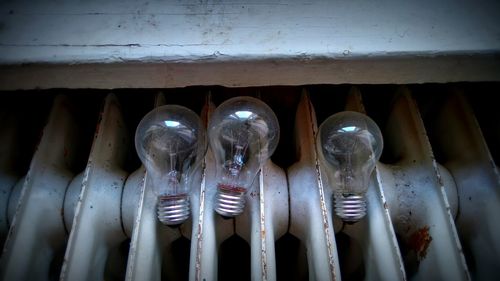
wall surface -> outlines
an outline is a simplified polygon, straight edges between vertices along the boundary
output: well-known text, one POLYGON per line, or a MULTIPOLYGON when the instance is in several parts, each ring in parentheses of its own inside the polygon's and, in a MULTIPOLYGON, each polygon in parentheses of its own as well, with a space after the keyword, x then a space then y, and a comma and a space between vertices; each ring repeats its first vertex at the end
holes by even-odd
POLYGON ((169 87, 218 84, 229 86, 324 83, 406 83, 494 80, 500 80, 500 1, 433 0, 411 1, 388 0, 370 1, 237 1, 63 1, 0 1, 0 89, 68 87, 72 88, 169 87))

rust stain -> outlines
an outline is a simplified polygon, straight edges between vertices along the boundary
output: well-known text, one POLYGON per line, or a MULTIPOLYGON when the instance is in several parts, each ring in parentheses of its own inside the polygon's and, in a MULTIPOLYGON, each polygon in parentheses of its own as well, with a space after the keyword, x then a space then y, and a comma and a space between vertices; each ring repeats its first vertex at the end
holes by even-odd
POLYGON ((242 187, 231 185, 230 185, 219 183, 218 186, 219 189, 221 189, 225 191, 238 193, 242 193, 246 192, 246 189, 242 187))
POLYGON ((432 240, 432 238, 429 233, 429 227, 427 226, 422 227, 424 228, 419 229, 413 233, 410 237, 408 241, 408 244, 409 248, 415 252, 419 261, 424 259, 426 257, 427 251, 428 248, 432 240))

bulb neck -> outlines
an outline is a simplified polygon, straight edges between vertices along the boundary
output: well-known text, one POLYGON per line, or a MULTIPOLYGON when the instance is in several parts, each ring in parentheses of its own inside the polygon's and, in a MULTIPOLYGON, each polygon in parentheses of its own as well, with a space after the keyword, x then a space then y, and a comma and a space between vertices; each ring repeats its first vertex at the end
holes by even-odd
POLYGON ((246 189, 240 187, 227 185, 223 184, 219 184, 216 196, 215 211, 219 214, 224 217, 234 217, 239 215, 244 212, 245 202, 245 197, 246 189))
POLYGON ((173 195, 159 196, 157 204, 157 213, 159 221, 168 226, 173 226, 181 224, 189 218, 190 214, 190 203, 189 198, 187 194, 182 194, 178 195, 173 195))
POLYGON ((339 194, 334 194, 334 206, 335 212, 343 221, 348 222, 356 222, 363 218, 366 214, 366 200, 364 195, 348 194, 349 195, 339 194))

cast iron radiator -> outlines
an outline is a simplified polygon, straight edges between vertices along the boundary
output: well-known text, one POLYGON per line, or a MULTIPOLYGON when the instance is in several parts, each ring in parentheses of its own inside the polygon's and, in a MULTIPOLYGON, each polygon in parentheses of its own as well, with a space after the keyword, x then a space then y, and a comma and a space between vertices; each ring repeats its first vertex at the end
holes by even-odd
POLYGON ((500 115, 494 98, 486 93, 499 90, 498 83, 461 83, 455 84, 394 85, 319 85, 296 87, 231 88, 215 87, 191 87, 179 89, 143 90, 40 90, 5 92, 0 95, 0 242, 3 247, 0 264, 0 280, 334 280, 494 280, 500 264, 500 181, 496 164, 500 159, 500 115), (281 125, 281 136, 278 149, 263 169, 248 194, 245 212, 234 219, 224 219, 213 211, 215 188, 212 151, 207 151, 201 171, 201 183, 191 190, 192 213, 189 220, 177 228, 166 227, 156 219, 155 198, 144 180, 146 173, 137 156, 133 144, 135 130, 141 118, 154 107, 164 104, 181 104, 195 111, 206 121, 216 106, 226 99, 240 95, 259 97, 275 111, 281 125), (385 145, 382 156, 372 175, 367 197, 367 216, 358 223, 346 224, 332 214, 332 190, 321 176, 315 144, 318 125, 329 116, 343 110, 359 111, 373 118, 382 131, 385 145))

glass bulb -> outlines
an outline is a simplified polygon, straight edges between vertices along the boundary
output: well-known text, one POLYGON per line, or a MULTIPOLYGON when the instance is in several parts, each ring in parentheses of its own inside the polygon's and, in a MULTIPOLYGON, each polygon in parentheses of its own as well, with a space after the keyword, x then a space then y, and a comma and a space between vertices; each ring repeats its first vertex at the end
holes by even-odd
POLYGON ((147 171, 148 180, 151 180, 153 191, 157 198, 157 212, 158 218, 164 225, 177 225, 183 223, 190 215, 189 193, 194 172, 201 162, 206 151, 207 144, 205 130, 200 118, 192 111, 184 107, 175 105, 165 105, 156 108, 143 117, 137 128, 135 136, 135 145, 138 154, 147 171))
POLYGON ((359 220, 366 215, 366 204, 365 195, 367 191, 372 171, 381 155, 383 147, 383 138, 380 130, 374 121, 365 115, 357 112, 345 111, 333 115, 323 122, 319 129, 317 142, 319 157, 326 171, 327 177, 330 184, 334 191, 334 206, 336 214, 345 221, 354 222, 359 220))
POLYGON ((233 217, 242 213, 245 205, 245 193, 252 185, 255 178, 262 166, 274 152, 279 140, 279 123, 273 111, 263 102, 255 98, 247 97, 236 97, 223 102, 214 112, 208 126, 209 141, 216 160, 216 174, 217 190, 215 208, 216 212, 225 217, 233 217))

